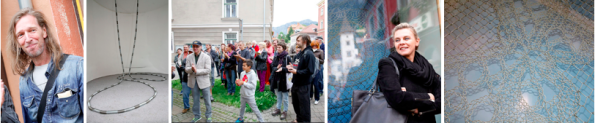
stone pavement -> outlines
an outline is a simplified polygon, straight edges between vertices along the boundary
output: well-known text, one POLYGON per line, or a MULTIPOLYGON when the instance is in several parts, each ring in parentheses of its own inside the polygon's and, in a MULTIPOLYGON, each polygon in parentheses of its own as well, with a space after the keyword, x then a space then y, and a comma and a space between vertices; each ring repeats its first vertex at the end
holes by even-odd
MULTIPOLYGON (((212 105, 212 122, 235 122, 239 115, 240 108, 237 108, 233 106, 229 106, 222 103, 216 102, 217 100, 216 98, 212 105)), ((191 109, 193 104, 193 99, 191 94, 189 101, 191 107, 189 111, 185 113, 182 113, 183 107, 182 96, 179 94, 181 90, 172 89, 174 94, 174 99, 172 111, 172 122, 190 122, 193 118, 193 114, 191 109)), ((285 120, 280 120, 279 116, 275 116, 275 117, 271 115, 275 108, 276 104, 268 110, 261 111, 265 121, 268 122, 290 122, 296 119, 296 115, 294 111, 293 107, 291 103, 291 96, 289 99, 289 105, 287 117, 285 120)), ((314 100, 311 101, 311 122, 324 122, 324 115, 326 103, 325 99, 322 95, 318 105, 314 105, 314 100)), ((245 122, 258 122, 255 113, 244 112, 245 122)), ((198 122, 206 122, 205 114, 206 110, 204 103, 201 103, 201 115, 202 119, 198 122)), ((201 98, 201 102, 203 101, 201 98)))

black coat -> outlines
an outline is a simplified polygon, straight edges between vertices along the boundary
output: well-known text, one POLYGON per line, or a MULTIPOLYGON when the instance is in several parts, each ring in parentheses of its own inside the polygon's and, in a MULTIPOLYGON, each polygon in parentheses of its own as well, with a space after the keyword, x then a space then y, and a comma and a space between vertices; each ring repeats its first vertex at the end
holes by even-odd
MULTIPOLYGON (((223 62, 224 63, 225 63, 224 69, 227 70, 234 70, 235 72, 236 68, 237 62, 235 57, 233 56, 237 54, 237 52, 233 52, 231 56, 228 57, 230 58, 225 58, 223 62)), ((224 55, 223 57, 225 57, 224 55)))
MULTIPOLYGON (((188 75, 185 71, 184 67, 183 66, 185 66, 186 62, 186 58, 182 58, 181 65, 182 67, 181 67, 176 66, 176 69, 177 71, 181 82, 187 82, 188 80, 188 75)), ((176 57, 174 61, 174 64, 175 62, 177 66, 179 64, 177 64, 179 55, 176 55, 176 57)))
MULTIPOLYGON (((240 56, 245 59, 248 60, 248 59, 253 60, 254 54, 252 54, 252 51, 248 48, 243 49, 245 50, 240 50, 240 56)), ((234 56, 235 59, 237 59, 237 67, 240 69, 238 70, 239 72, 243 71, 242 66, 244 61, 239 58, 235 58, 234 56)), ((233 58, 233 54, 232 56, 233 58)))
POLYGON ((275 57, 273 60, 272 65, 271 69, 274 71, 270 74, 272 74, 270 77, 272 81, 271 84, 271 88, 270 88, 274 93, 274 89, 277 89, 282 92, 288 92, 289 90, 287 87, 287 75, 285 74, 289 73, 287 68, 285 66, 291 62, 293 61, 289 55, 286 55, 285 58, 287 60, 279 61, 280 59, 279 57, 275 57), (275 72, 277 71, 277 67, 280 63, 281 65, 282 71, 280 72, 275 72))
POLYGON ((268 58, 267 51, 265 50, 263 50, 260 55, 259 55, 255 58, 256 64, 254 68, 257 70, 267 70, 267 62, 268 58))
POLYGON ((296 74, 293 74, 293 80, 292 78, 293 83, 293 87, 300 86, 310 85, 311 83, 312 74, 314 74, 316 67, 316 62, 319 62, 314 55, 311 46, 307 46, 306 48, 294 56, 292 64, 296 65, 297 64, 299 66, 295 67, 294 65, 294 69, 296 69, 296 74))
POLYGON ((208 53, 207 50, 204 51, 207 52, 209 56, 211 57, 212 63, 212 67, 215 67, 217 62, 217 59, 221 59, 219 58, 219 54, 214 50, 212 50, 209 52, 208 53))
POLYGON ((441 82, 440 77, 433 69, 432 65, 422 56, 417 51, 413 62, 410 61, 396 52, 392 52, 388 58, 384 58, 379 61, 378 83, 381 91, 384 95, 389 105, 394 109, 405 114, 412 114, 407 110, 415 109, 417 108, 419 112, 423 112, 422 116, 414 116, 408 115, 407 122, 436 122, 434 114, 439 114, 441 110, 441 88, 441 82), (394 60, 399 68, 400 74, 401 75, 397 76, 393 63, 390 59, 394 60), (432 93, 435 98, 435 102, 429 101, 430 98, 428 93, 432 93), (402 91, 400 87, 405 87, 406 91, 402 91))

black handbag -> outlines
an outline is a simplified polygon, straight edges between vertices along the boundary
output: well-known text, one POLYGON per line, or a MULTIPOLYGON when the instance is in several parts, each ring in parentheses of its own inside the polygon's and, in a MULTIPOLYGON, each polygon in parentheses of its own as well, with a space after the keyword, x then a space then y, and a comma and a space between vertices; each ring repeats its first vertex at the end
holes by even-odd
MULTIPOLYGON (((383 94, 379 90, 377 84, 377 79, 375 79, 373 85, 369 91, 361 90, 356 90, 353 92, 352 105, 352 115, 350 123, 389 123, 387 122, 394 123, 403 123, 407 122, 407 116, 401 113, 390 107, 387 102, 383 94)), ((396 70, 397 76, 399 75, 398 67, 395 62, 391 59, 396 70)))

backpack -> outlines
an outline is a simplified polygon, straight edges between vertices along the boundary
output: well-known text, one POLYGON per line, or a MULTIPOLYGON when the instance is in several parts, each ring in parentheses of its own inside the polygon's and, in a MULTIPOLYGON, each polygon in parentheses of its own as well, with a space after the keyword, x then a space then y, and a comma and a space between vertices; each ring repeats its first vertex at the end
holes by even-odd
POLYGON ((320 63, 318 59, 318 58, 315 57, 316 62, 315 62, 314 66, 315 64, 315 69, 313 74, 311 76, 310 81, 313 82, 314 80, 314 79, 318 73, 320 69, 319 66, 320 68, 320 63))

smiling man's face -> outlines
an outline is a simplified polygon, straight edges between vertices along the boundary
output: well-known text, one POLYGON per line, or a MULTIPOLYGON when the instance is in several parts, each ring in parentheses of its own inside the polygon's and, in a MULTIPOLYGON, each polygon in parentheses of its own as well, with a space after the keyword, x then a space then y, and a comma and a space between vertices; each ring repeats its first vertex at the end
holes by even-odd
POLYGON ((44 40, 47 36, 46 29, 41 27, 37 22, 37 20, 34 16, 30 15, 24 15, 15 25, 15 32, 17 40, 19 44, 25 53, 30 57, 36 57, 40 55, 45 49, 45 40, 44 40))

